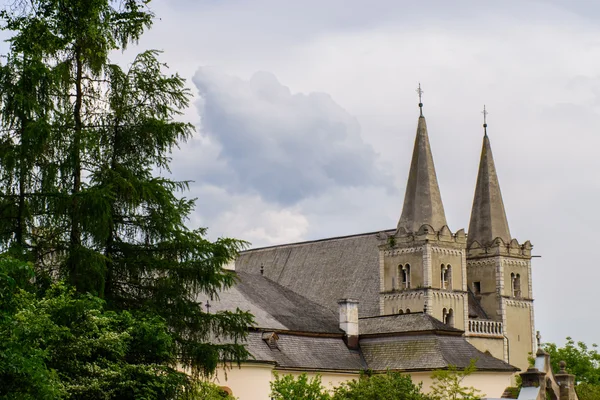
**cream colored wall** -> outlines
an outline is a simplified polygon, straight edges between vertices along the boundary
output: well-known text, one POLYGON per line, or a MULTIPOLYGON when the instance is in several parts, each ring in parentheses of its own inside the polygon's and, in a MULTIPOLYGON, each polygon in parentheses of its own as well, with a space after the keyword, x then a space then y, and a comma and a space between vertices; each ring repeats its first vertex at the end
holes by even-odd
POLYGON ((462 290, 462 277, 461 256, 455 255, 449 255, 432 252, 432 288, 441 288, 441 265, 451 265, 452 275, 452 290, 462 290))
POLYGON ((479 350, 483 352, 489 351, 491 355, 501 360, 505 359, 504 358, 504 338, 490 338, 471 336, 467 336, 466 340, 479 350))
POLYGON ((476 266, 470 263, 467 268, 467 280, 469 288, 473 291, 473 282, 480 282, 481 286, 481 295, 477 297, 479 300, 482 307, 487 314, 489 318, 498 321, 502 320, 498 312, 498 299, 496 289, 496 276, 495 265, 476 266))
POLYGON ((402 280, 401 276, 398 275, 398 266, 409 264, 411 267, 411 288, 416 288, 423 285, 423 270, 422 263, 423 257, 422 252, 416 252, 410 253, 385 257, 384 262, 384 291, 392 291, 392 277, 394 277, 396 289, 400 287, 402 280))
POLYGON ((272 378, 272 373, 274 365, 269 364, 249 363, 244 363, 239 367, 235 365, 228 369, 218 368, 215 375, 211 381, 219 386, 227 387, 231 389, 233 395, 240 400, 270 400, 270 382, 272 378))
POLYGON ((517 367, 522 371, 526 371, 529 364, 528 357, 533 351, 531 317, 530 308, 520 305, 510 305, 506 304, 506 325, 505 329, 509 342, 509 363, 517 367))
MULTIPOLYGON (((511 386, 512 373, 508 372, 476 372, 466 377, 461 384, 462 386, 473 387, 480 390, 482 395, 493 398, 500 398, 506 387, 511 386)), ((414 383, 423 383, 423 391, 429 392, 431 387, 432 382, 431 373, 426 372, 411 373, 411 378, 414 383)))
POLYGON ((386 299, 384 302, 384 314, 387 315, 394 313, 398 314, 400 309, 405 313, 409 310, 412 312, 422 312, 424 307, 424 290, 412 290, 398 293, 397 295, 393 295, 393 299, 386 299))
POLYGON ((530 268, 529 265, 523 265, 505 264, 504 269, 504 290, 503 295, 508 296, 512 296, 512 290, 511 273, 518 274, 520 275, 520 281, 521 297, 526 298, 532 298, 532 294, 529 291, 529 272, 530 268))
POLYGON ((443 321, 443 309, 446 308, 447 310, 452 309, 454 316, 454 327, 458 329, 465 330, 465 323, 464 306, 465 296, 461 293, 454 293, 439 291, 433 292, 432 309, 432 316, 438 320, 443 321))
MULTIPOLYGON (((235 366, 226 370, 219 368, 211 381, 220 386, 229 388, 234 396, 241 400, 270 400, 270 382, 275 379, 275 372, 280 375, 292 375, 297 378, 303 371, 287 370, 274 370, 273 365, 254 363, 244 363, 239 367, 235 366)), ((510 386, 512 373, 475 372, 463 380, 463 386, 473 386, 489 397, 500 397, 506 387, 510 386)), ((307 372, 309 378, 320 375, 323 386, 330 390, 338 386, 342 383, 359 377, 359 373, 307 372)), ((415 372, 410 375, 414 383, 423 382, 423 391, 428 392, 432 384, 431 372, 415 372)))

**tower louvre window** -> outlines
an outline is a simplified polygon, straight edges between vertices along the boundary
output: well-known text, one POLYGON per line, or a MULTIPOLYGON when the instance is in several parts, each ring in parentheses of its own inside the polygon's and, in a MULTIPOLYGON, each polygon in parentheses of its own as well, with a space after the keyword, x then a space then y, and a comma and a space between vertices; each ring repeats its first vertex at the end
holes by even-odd
POLYGON ((477 281, 478 282, 473 282, 473 290, 474 294, 478 295, 481 294, 481 282, 477 281))
POLYGON ((402 288, 407 289, 411 287, 410 284, 411 277, 410 266, 409 264, 403 265, 405 266, 400 265, 399 267, 402 278, 402 288))
POLYGON ((514 297, 521 297, 521 287, 520 274, 517 274, 511 273, 512 291, 513 298, 514 297))
POLYGON ((452 274, 451 265, 446 265, 442 264, 441 267, 440 280, 442 289, 452 289, 452 274))

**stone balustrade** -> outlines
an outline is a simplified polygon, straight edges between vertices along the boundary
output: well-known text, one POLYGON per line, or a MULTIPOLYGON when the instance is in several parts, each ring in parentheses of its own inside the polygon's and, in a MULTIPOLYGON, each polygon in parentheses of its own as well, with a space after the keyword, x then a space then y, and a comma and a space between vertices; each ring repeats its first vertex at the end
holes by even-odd
POLYGON ((473 334, 477 334, 499 336, 503 336, 503 329, 502 322, 486 320, 468 319, 468 333, 473 334))

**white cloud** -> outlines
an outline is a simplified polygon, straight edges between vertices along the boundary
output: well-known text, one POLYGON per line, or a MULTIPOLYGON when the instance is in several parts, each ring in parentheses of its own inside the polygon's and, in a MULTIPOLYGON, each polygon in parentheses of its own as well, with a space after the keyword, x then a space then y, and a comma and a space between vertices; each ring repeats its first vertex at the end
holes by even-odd
MULTIPOLYGON (((361 187, 385 185, 385 173, 377 167, 377 154, 361 139, 359 123, 332 100, 330 96, 322 93, 293 94, 270 73, 255 73, 249 81, 228 76, 207 68, 200 68, 193 79, 201 97, 198 103, 202 133, 220 146, 217 160, 226 164, 228 171, 218 185, 228 188, 232 193, 257 193, 266 200, 277 204, 292 205, 306 198, 320 195, 338 186, 351 187, 361 187)), ((199 175, 198 180, 207 179, 199 175)))

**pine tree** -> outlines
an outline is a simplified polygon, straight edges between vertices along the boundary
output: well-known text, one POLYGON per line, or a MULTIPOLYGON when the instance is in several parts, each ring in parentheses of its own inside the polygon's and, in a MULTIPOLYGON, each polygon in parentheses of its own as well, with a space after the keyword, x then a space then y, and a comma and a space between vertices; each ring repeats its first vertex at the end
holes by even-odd
POLYGON ((3 137, 2 165, 4 169, 0 183, 3 199, 0 215, 5 220, 17 221, 1 239, 9 248, 22 247, 21 257, 35 261, 37 268, 50 276, 63 278, 81 293, 89 293, 105 298, 108 308, 155 313, 166 321, 179 348, 179 362, 196 373, 213 371, 219 360, 243 360, 248 354, 241 344, 252 321, 251 315, 240 312, 205 313, 195 299, 200 292, 215 297, 218 291, 234 284, 234 275, 222 268, 246 245, 242 241, 226 238, 209 241, 205 229, 189 230, 185 224, 195 202, 180 196, 177 192, 187 189, 187 182, 174 181, 156 173, 168 170, 172 148, 190 137, 194 127, 176 120, 181 110, 188 106, 190 95, 181 76, 164 74, 166 66, 158 60, 158 51, 141 52, 127 70, 109 62, 109 55, 138 40, 144 30, 151 26, 153 15, 148 9, 146 0, 34 0, 15 4, 1 15, 6 22, 4 28, 15 32, 1 82, 3 137), (43 78, 26 90, 22 83, 30 80, 26 66, 13 61, 36 59, 36 71, 43 71, 43 78), (35 94, 31 101, 37 112, 20 113, 23 108, 9 105, 27 92, 35 94), (13 177, 24 178, 25 185, 15 182, 13 177))

